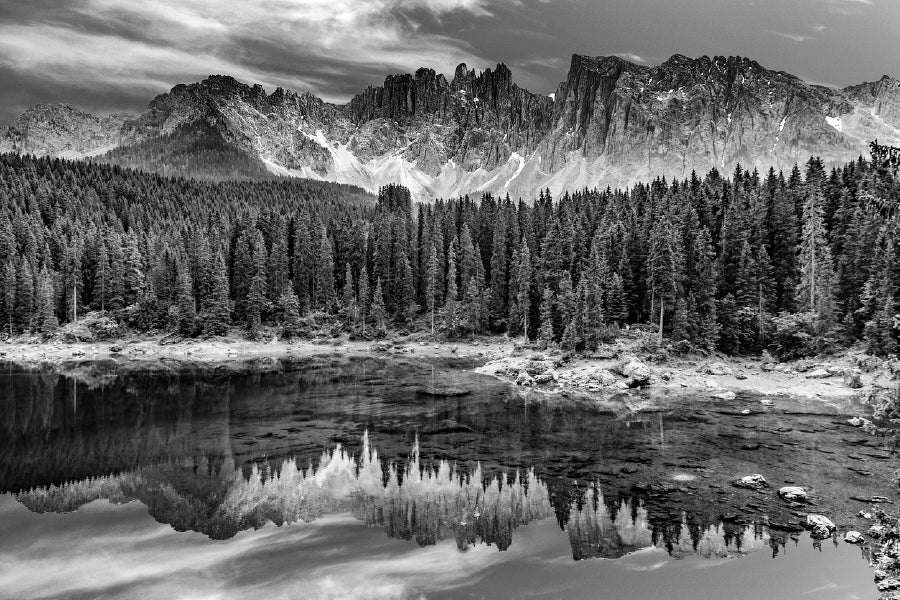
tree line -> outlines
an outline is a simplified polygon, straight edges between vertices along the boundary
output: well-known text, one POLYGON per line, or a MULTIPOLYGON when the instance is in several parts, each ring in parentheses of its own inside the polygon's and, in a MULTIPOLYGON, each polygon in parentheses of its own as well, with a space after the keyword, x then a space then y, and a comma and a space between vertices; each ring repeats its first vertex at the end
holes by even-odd
POLYGON ((304 335, 310 322, 327 322, 361 337, 382 336, 389 328, 420 329, 452 336, 503 333, 574 351, 590 351, 628 325, 651 323, 660 337, 683 349, 747 354, 769 348, 783 355, 802 355, 861 340, 875 354, 898 352, 897 284, 900 280, 895 207, 900 197, 896 149, 872 143, 871 157, 828 170, 814 157, 786 174, 770 169, 765 175, 736 168, 729 179, 716 170, 679 181, 657 180, 625 190, 578 190, 554 199, 546 189, 530 202, 484 195, 416 204, 402 186, 387 185, 374 197, 349 186, 300 180, 202 182, 147 174, 114 166, 8 155, 0 156, 0 282, 0 322, 8 334, 47 333, 89 311, 99 311, 138 331, 178 330, 185 335, 221 335, 238 327, 254 334, 269 328, 281 335, 304 335))

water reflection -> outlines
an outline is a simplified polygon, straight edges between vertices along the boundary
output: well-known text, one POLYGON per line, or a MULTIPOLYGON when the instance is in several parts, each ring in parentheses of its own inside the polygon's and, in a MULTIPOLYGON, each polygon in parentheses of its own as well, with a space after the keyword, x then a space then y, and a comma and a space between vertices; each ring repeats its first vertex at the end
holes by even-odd
MULTIPOLYGON (((0 498, 7 492, 34 514, 82 512, 94 501, 145 506, 153 519, 180 532, 194 531, 214 540, 235 540, 270 523, 311 531, 344 516, 384 532, 390 540, 410 540, 423 547, 454 545, 461 555, 480 554, 486 544, 525 557, 538 532, 557 537, 574 559, 642 557, 651 549, 675 558, 695 556, 709 559, 742 556, 761 549, 776 555, 800 535, 789 507, 727 484, 734 473, 765 471, 773 482, 795 480, 810 486, 839 521, 839 493, 866 486, 841 469, 841 454, 820 452, 820 432, 837 426, 833 415, 771 412, 741 422, 700 403, 673 404, 664 411, 621 416, 588 404, 529 404, 494 379, 427 364, 370 359, 355 361, 335 359, 315 366, 277 364, 257 372, 174 370, 126 373, 100 365, 65 375, 12 371, 0 376, 0 498)), ((857 440, 854 452, 876 454, 857 440)), ((875 471, 882 465, 870 460, 866 468, 875 471)))
MULTIPOLYGON (((253 464, 246 475, 229 460, 213 467, 204 456, 197 464, 164 464, 119 474, 36 488, 16 494, 17 500, 33 512, 70 512, 98 499, 120 504, 137 500, 145 504, 155 518, 179 531, 194 530, 216 539, 228 539, 243 529, 257 529, 270 522, 279 525, 313 521, 325 515, 347 511, 369 526, 383 528, 390 539, 413 540, 422 547, 452 537, 461 551, 477 544, 495 545, 501 551, 510 547, 516 528, 558 514, 547 485, 531 469, 524 473, 486 475, 479 464, 469 474, 442 460, 433 465, 423 463, 416 442, 404 467, 380 459, 367 434, 363 435, 360 454, 355 456, 340 446, 323 453, 317 463, 303 468, 294 458, 283 461, 277 470, 253 464)), ((734 556, 775 543, 764 524, 702 523, 682 513, 678 522, 654 526, 644 502, 633 497, 608 500, 599 485, 590 485, 577 500, 564 508, 569 520, 560 524, 568 534, 574 560, 598 557, 618 558, 649 547, 658 547, 677 557, 694 554, 708 558, 734 556)))

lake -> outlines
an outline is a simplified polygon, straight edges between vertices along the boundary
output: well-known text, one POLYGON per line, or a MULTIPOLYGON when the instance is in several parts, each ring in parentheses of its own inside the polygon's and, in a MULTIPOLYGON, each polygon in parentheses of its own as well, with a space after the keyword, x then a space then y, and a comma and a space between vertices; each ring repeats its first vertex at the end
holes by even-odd
POLYGON ((0 598, 687 598, 876 598, 867 549, 842 542, 842 532, 868 526, 857 514, 875 494, 896 502, 896 448, 845 423, 864 409, 854 402, 779 397, 768 407, 751 395, 723 403, 689 391, 663 396, 640 392, 602 400, 524 392, 491 377, 474 373, 472 362, 330 357, 307 360, 263 362, 199 369, 179 363, 141 371, 108 363, 69 365, 50 371, 5 367, 0 385, 0 598), (800 525, 808 512, 825 514, 839 526, 835 539, 813 541, 800 525), (789 506, 774 493, 782 485, 803 485, 810 493, 810 506, 789 506), (761 472, 772 487, 755 492, 730 485, 734 478, 761 472))

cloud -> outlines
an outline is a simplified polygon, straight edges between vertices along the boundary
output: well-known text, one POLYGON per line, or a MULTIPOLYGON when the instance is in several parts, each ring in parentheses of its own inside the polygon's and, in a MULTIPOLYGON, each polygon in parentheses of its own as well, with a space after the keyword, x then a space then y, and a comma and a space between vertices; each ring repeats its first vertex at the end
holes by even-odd
POLYGON ((617 53, 613 53, 612 55, 629 61, 643 64, 647 62, 645 58, 639 55, 632 53, 622 52, 617 53))
POLYGON ((828 11, 834 14, 843 15, 859 14, 863 10, 869 10, 865 7, 875 7, 874 0, 819 0, 828 6, 828 11))
POLYGON ((776 31, 769 32, 774 35, 788 39, 796 43, 800 43, 811 40, 816 39, 816 37, 797 34, 794 34, 776 31))
MULTIPOLYGON (((376 83, 389 72, 410 72, 421 66, 431 66, 449 72, 457 63, 486 64, 469 44, 441 33, 438 27, 421 28, 423 18, 433 23, 455 14, 477 19, 491 19, 493 7, 485 0, 223 0, 213 3, 202 0, 89 0, 61 8, 46 0, 37 0, 29 12, 0 4, 0 68, 37 80, 81 91, 100 88, 146 92, 147 99, 179 82, 191 82, 213 73, 226 73, 244 81, 311 91, 328 99, 345 101, 351 93, 366 83, 376 83)), ((514 5, 519 0, 502 0, 506 4, 514 5)))

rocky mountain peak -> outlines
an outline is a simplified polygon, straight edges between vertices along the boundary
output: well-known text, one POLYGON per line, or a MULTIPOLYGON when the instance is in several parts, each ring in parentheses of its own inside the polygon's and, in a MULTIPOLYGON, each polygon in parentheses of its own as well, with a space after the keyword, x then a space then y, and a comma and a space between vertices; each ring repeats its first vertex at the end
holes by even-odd
POLYGON ((212 75, 196 83, 177 85, 152 100, 146 112, 136 118, 95 117, 65 105, 42 105, 27 111, 0 134, 0 150, 76 157, 118 146, 126 148, 145 142, 193 149, 192 137, 177 143, 164 136, 198 133, 276 174, 334 180, 374 190, 386 183, 403 183, 419 198, 483 192, 529 196, 537 188, 550 187, 553 192, 588 186, 624 186, 661 175, 671 179, 715 168, 728 171, 735 167, 788 170, 814 153, 830 164, 855 159, 872 139, 900 146, 900 82, 890 76, 842 89, 814 85, 741 56, 690 57, 676 53, 658 66, 637 64, 620 57, 573 54, 568 72, 553 97, 533 93, 515 84, 511 70, 503 63, 478 71, 461 62, 450 79, 426 66, 409 73, 387 75, 381 85, 369 86, 344 105, 329 104, 309 92, 298 93, 280 87, 268 95, 261 85, 248 85, 226 75, 212 75))

